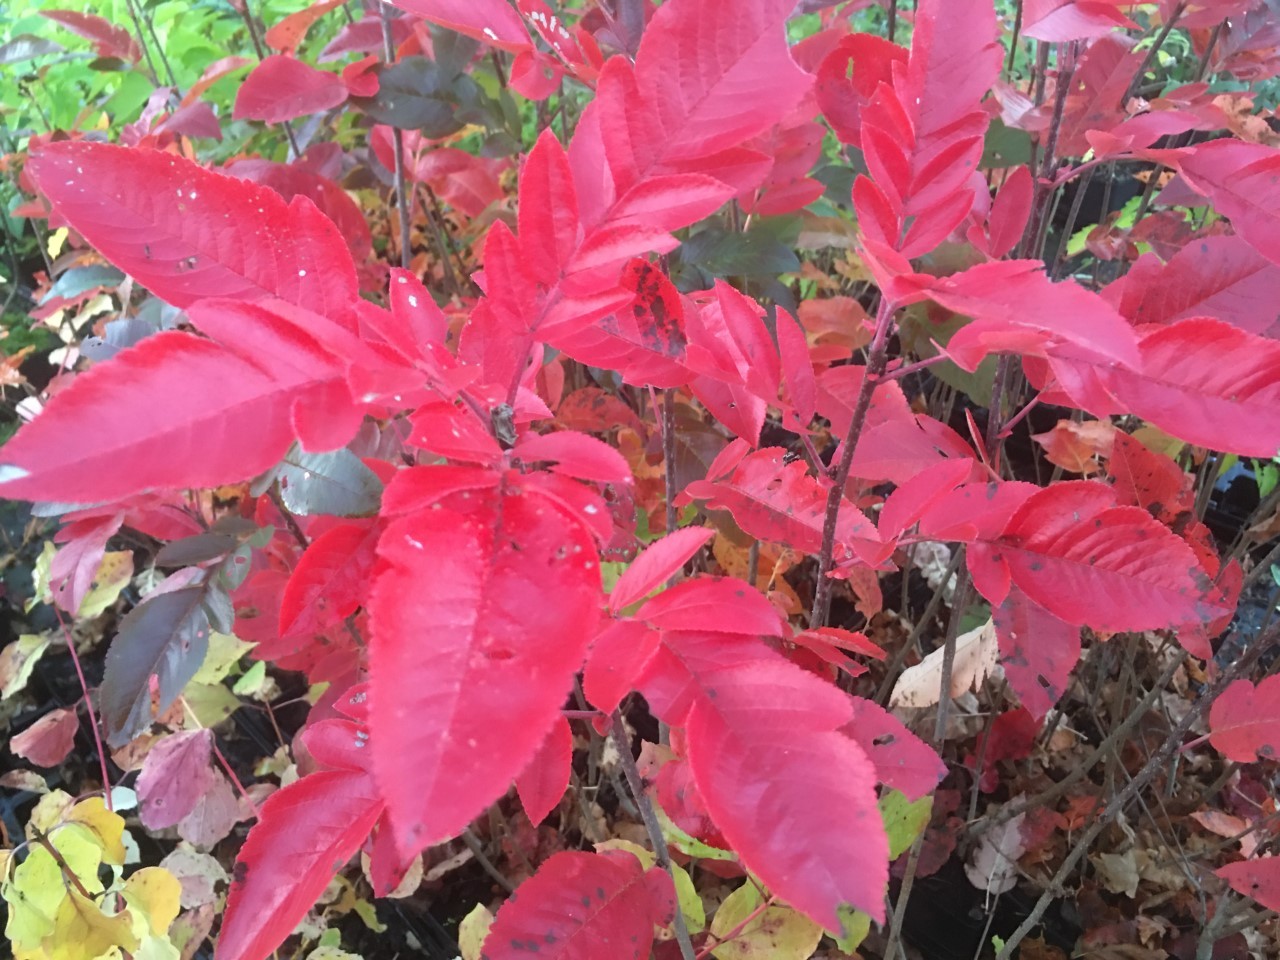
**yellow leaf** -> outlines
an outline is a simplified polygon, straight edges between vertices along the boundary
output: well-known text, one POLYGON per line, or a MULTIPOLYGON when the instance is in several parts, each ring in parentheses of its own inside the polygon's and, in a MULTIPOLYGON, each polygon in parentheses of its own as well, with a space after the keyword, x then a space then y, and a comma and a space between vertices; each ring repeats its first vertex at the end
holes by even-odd
POLYGON ((89 619, 95 618, 107 609, 114 605, 124 587, 128 585, 134 573, 133 555, 131 551, 112 551, 106 553, 95 575, 92 588, 85 596, 77 613, 79 617, 89 619))
POLYGON ((28 681, 34 666, 48 647, 52 638, 51 633, 37 635, 25 634, 0 650, 0 699, 7 699, 23 689, 28 681))
POLYGON ((653 853, 637 843, 623 839, 612 839, 594 844, 594 849, 599 853, 613 850, 624 851, 632 854, 638 859, 645 870, 652 868, 655 863, 655 857, 653 853))
POLYGON ((47 251, 50 258, 55 259, 60 255, 63 248, 69 235, 69 230, 65 227, 60 227, 48 237, 47 244, 47 251))
POLYGON ((184 691, 183 696, 190 711, 201 727, 213 727, 230 717, 241 704, 240 700, 228 689, 220 683, 206 684, 192 682, 184 691))
POLYGON ((808 960, 823 937, 823 929, 812 920, 790 907, 780 904, 771 905, 738 929, 763 903, 759 889, 754 883, 748 882, 736 890, 720 905, 712 922, 711 933, 718 938, 730 937, 713 949, 712 953, 719 960, 808 960))
POLYGON ((459 927, 458 943, 460 948, 461 960, 480 960, 484 941, 494 920, 494 916, 484 904, 477 904, 462 920, 459 927))
POLYGON ((16 949, 38 950, 42 942, 53 930, 56 913, 66 893, 59 866, 45 848, 38 846, 31 848, 25 860, 15 868, 11 881, 3 885, 2 892, 9 909, 5 933, 16 949))
POLYGON ((63 822, 74 805, 74 798, 61 789, 44 794, 33 809, 27 824, 26 835, 29 840, 34 840, 38 833, 47 834, 57 825, 63 822))
POLYGON ((123 818, 107 809, 103 797, 91 797, 76 805, 69 814, 68 822, 80 825, 89 831, 101 845, 104 860, 109 864, 123 865, 126 853, 122 838, 125 824, 123 818))
POLYGON ((232 667, 255 645, 241 640, 233 635, 214 632, 210 636, 208 650, 201 666, 192 679, 192 682, 202 684, 218 684, 227 677, 232 667))
POLYGON ((123 894, 130 908, 139 912, 144 916, 150 933, 163 936, 180 911, 181 883, 170 872, 160 867, 146 867, 136 871, 125 880, 123 894))
POLYGON ((114 947, 132 951, 137 949, 139 942, 132 930, 128 912, 113 916, 105 915, 97 903, 83 897, 72 888, 60 906, 55 921, 54 933, 46 940, 46 952, 51 960, 94 960, 114 947))

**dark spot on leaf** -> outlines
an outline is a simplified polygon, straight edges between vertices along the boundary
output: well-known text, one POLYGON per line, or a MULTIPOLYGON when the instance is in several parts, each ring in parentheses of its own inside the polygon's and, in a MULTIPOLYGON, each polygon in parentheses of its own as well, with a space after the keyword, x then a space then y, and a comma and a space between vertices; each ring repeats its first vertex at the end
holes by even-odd
POLYGON ((896 742, 896 736, 892 732, 875 737, 872 742, 876 746, 886 746, 891 745, 896 742))

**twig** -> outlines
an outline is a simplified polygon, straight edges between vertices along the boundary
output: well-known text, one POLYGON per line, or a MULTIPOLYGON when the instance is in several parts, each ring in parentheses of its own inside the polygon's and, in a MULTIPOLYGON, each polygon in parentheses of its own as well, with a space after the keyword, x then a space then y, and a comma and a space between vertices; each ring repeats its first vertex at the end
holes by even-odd
POLYGON ((884 955, 884 960, 894 960, 901 940, 901 932, 905 916, 905 911, 914 883, 920 853, 926 831, 921 831, 911 846, 905 872, 901 883, 892 918, 889 938, 884 955))
MULTIPOLYGON (((955 589, 945 642, 941 670, 938 710, 935 726, 935 742, 940 746, 944 742, 952 697, 950 692, 960 623, 969 604, 971 584, 967 566, 963 566, 957 574, 957 584, 955 589)), ((959 547, 956 554, 961 554, 965 548, 959 547)))
POLYGON ((865 424, 873 392, 886 368, 888 359, 888 335, 895 309, 887 297, 882 296, 878 309, 875 333, 847 434, 839 464, 831 477, 832 485, 828 494, 814 603, 809 618, 809 626, 816 629, 826 625, 830 610, 833 585, 829 576, 833 563, 836 531, 840 506, 844 496, 844 488, 849 476, 854 452, 865 424))
POLYGON ((1056 892, 1087 853, 1098 836, 1177 753, 1183 738, 1193 725, 1199 721, 1230 683, 1247 672, 1274 643, 1280 631, 1271 631, 1264 637, 1257 638, 1229 668, 1224 670, 1212 687, 1204 694, 1170 732, 1161 747, 1124 788, 1104 809, 1070 852, 1025 920, 1007 940, 995 960, 1008 960, 1021 942, 1039 923, 1054 898, 1056 892))
POLYGON ((662 416, 662 439, 664 460, 665 510, 666 530, 668 534, 676 530, 677 524, 677 510, 675 502, 676 486, 675 464, 676 428, 674 405, 675 390, 669 388, 663 391, 662 416))
MULTIPOLYGON (((399 127, 391 125, 394 154, 394 171, 396 200, 395 206, 400 224, 400 264, 403 269, 409 270, 411 259, 411 230, 410 219, 412 211, 412 199, 406 192, 406 181, 403 152, 403 136, 399 127)), ((392 64, 395 59, 395 50, 391 24, 386 3, 382 1, 379 5, 383 43, 383 52, 385 63, 392 64)))
POLYGON ((959 568, 963 555, 958 549, 954 553, 939 585, 934 591, 923 613, 914 626, 906 640, 896 653, 893 660, 888 666, 885 677, 875 696, 876 703, 885 705, 894 685, 898 671, 909 652, 914 648, 920 637, 932 620, 945 595, 947 586, 959 568))
POLYGON ((475 859, 491 878, 508 893, 515 893, 516 887, 506 876, 502 874, 488 857, 484 850, 483 844, 471 828, 467 827, 460 836, 472 853, 475 859))
POLYGON ((85 675, 72 636, 63 619, 62 612, 55 601, 52 606, 61 628, 82 690, 90 727, 93 733, 102 779, 105 805, 108 811, 113 811, 112 792, 105 751, 85 675))
MULTIPOLYGON (((631 753, 631 745, 621 713, 614 711, 612 723, 612 735, 628 785, 654 848, 656 864, 674 878, 673 868, 666 841, 652 804, 644 789, 635 759, 631 753)), ((685 923, 682 911, 677 906, 673 927, 683 960, 697 960, 685 923)))
POLYGON ((1161 695, 1177 670, 1182 666, 1182 658, 1174 658, 1153 685, 1151 690, 1128 715, 1125 720, 1108 735, 1083 762, 1076 765, 1064 779, 1037 794, 1018 803, 1006 804, 996 816, 971 827, 970 835, 976 837, 991 828, 1002 824, 1031 809, 1048 805, 1063 795, 1073 786, 1086 777, 1097 763, 1114 752, 1117 745, 1133 731, 1161 695))

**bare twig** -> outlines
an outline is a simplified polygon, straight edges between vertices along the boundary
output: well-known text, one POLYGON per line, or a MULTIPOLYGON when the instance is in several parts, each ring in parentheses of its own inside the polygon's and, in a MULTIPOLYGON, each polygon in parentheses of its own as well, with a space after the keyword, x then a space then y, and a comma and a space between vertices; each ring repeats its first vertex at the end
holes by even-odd
POLYGON ((1272 630, 1262 637, 1257 638, 1233 664, 1222 673, 1210 689, 1206 691, 1169 733, 1160 748, 1098 816, 1069 853, 1028 916, 1007 940, 995 960, 1008 960, 1026 936, 1037 926, 1062 885, 1090 849, 1098 836, 1171 760, 1179 751, 1183 737, 1204 715, 1229 684, 1249 671, 1264 653, 1274 645, 1280 631, 1272 630))
MULTIPOLYGON (((615 710, 612 722, 612 735, 628 785, 654 849, 656 864, 674 878, 673 868, 665 838, 652 803, 645 791, 631 747, 625 724, 620 713, 615 710)), ((673 926, 683 960, 695 960, 696 956, 684 920, 682 911, 677 907, 673 926)))
POLYGON ((875 333, 863 373, 863 378, 844 443, 840 461, 830 478, 832 482, 828 495, 814 601, 809 620, 810 628, 819 628, 827 624, 832 596, 832 584, 829 574, 832 568, 839 510, 852 464, 853 455, 865 424, 873 392, 887 366, 889 333, 895 309, 889 300, 882 296, 878 310, 875 333))

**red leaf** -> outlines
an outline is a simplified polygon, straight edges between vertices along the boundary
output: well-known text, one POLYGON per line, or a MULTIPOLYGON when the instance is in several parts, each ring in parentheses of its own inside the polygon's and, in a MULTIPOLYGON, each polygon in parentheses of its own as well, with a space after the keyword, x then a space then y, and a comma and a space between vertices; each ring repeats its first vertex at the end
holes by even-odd
POLYGON ((629 566, 616 583, 609 597, 608 605, 610 612, 616 614, 626 607, 643 598, 657 586, 681 570, 685 563, 704 546, 715 532, 706 527, 688 527, 674 531, 647 547, 629 566))
MULTIPOLYGON (((708 174, 732 185, 736 174, 746 170, 740 145, 782 119, 807 91, 812 81, 791 59, 783 26, 794 5, 784 0, 684 0, 662 5, 647 24, 633 69, 621 58, 610 58, 600 76, 596 100, 586 110, 570 147, 570 159, 579 188, 583 221, 592 227, 612 215, 611 207, 655 176, 683 173, 708 174), (585 192, 585 184, 599 184, 600 188, 585 192)), ((756 185, 768 171, 768 159, 754 155, 761 164, 747 174, 756 185)), ((707 214, 701 206, 687 223, 707 214)), ((729 188, 723 199, 738 191, 729 188)))
POLYGON ((841 141, 860 146, 861 111, 869 102, 881 83, 892 83, 892 68, 895 63, 905 65, 908 53, 905 49, 879 36, 859 33, 847 36, 825 57, 817 73, 816 95, 819 107, 841 141))
POLYGON ((550 286, 559 280, 583 239, 577 209, 577 199, 567 154, 549 128, 543 132, 525 160, 519 183, 518 234, 529 272, 540 283, 550 286))
POLYGON ((1272 676, 1264 679, 1255 686, 1248 680, 1237 680, 1227 687, 1212 706, 1210 713, 1210 743, 1228 759, 1243 763, 1254 762, 1257 758, 1272 759, 1280 755, 1280 676, 1272 676))
POLYGON ((1194 478, 1168 456, 1151 450, 1135 438, 1127 434, 1117 432, 1114 437, 1112 454, 1108 463, 1108 473, 1113 482, 1120 505, 1135 505, 1146 509, 1168 526, 1180 515, 1189 514, 1194 507, 1194 478))
POLYGON ((745 582, 731 578, 700 577, 676 584, 645 603, 636 614, 636 619, 645 621, 658 629, 696 630, 758 636, 779 636, 783 634, 781 616, 765 597, 745 582))
POLYGON ((946 775, 946 765, 932 748, 909 730, 893 715, 873 701, 858 697, 852 697, 853 719, 840 731, 860 746, 874 766, 877 779, 913 800, 932 792, 946 775))
POLYGON ((1273 263, 1280 263, 1280 187, 1276 178, 1280 168, 1280 152, 1272 147, 1232 139, 1203 144, 1195 148, 1191 155, 1180 160, 1179 170, 1193 189, 1207 196, 1217 211, 1229 219, 1235 232, 1273 263))
POLYGON ((211 730, 204 729, 195 731, 181 731, 167 735, 158 741, 147 755, 135 786, 138 795, 140 819, 149 830, 157 830, 176 825, 193 811, 201 797, 214 787, 216 776, 211 766, 213 738, 211 730))
POLYGON ((992 613, 1006 677, 1026 710, 1036 719, 1042 719, 1064 694, 1071 673, 1080 658, 1080 627, 1069 625, 1030 599, 1016 587, 1012 587, 1004 600, 992 613))
POLYGON ((1234 890, 1253 899, 1261 905, 1271 910, 1280 910, 1280 856, 1267 856, 1229 864, 1218 869, 1216 873, 1228 882, 1234 890))
POLYGON ((573 737, 568 720, 562 716, 553 726, 529 763, 516 779, 517 792, 530 822, 536 826, 542 822, 558 805, 569 784, 571 768, 573 737))
POLYGON ((283 594, 280 612, 280 633, 282 637, 293 634, 312 635, 322 633, 350 616, 366 599, 376 560, 375 548, 382 529, 379 525, 346 523, 337 525, 311 541, 290 577, 283 594))
POLYGON ((261 807, 261 819, 248 834, 237 859, 217 946, 217 960, 265 960, 290 935, 338 871, 355 854, 369 834, 382 811, 382 803, 371 777, 362 772, 336 771, 311 774, 273 793, 261 807))
POLYGON ((48 768, 59 766, 71 753, 79 724, 76 706, 51 710, 25 730, 9 739, 9 747, 13 753, 28 760, 37 766, 48 768))
POLYGON ((624 457, 613 447, 598 439, 571 430, 545 434, 528 434, 513 448, 512 453, 527 463, 542 461, 555 462, 552 471, 583 480, 629 486, 633 481, 631 469, 624 457))
POLYGON ((1055 43, 1106 36, 1118 27, 1137 28, 1135 24, 1116 9, 1118 4, 1104 0, 1027 0, 1024 12, 1024 35, 1046 42, 1055 43))
POLYGON ((55 542, 66 544, 60 547, 49 564, 49 584, 55 601, 61 608, 74 615, 91 589, 103 560, 107 543, 119 530, 124 520, 124 513, 109 513, 102 516, 84 519, 66 518, 68 522, 55 536, 55 542))
POLYGON ((670 922, 675 908, 675 893, 668 874, 655 867, 646 872, 632 854, 603 855, 579 852, 561 852, 549 857, 500 909, 485 940, 483 955, 490 960, 522 960, 530 953, 549 960, 639 960, 650 957, 656 927, 670 922))
POLYGON ((330 316, 357 299, 358 287, 346 245, 336 227, 304 199, 288 204, 273 190, 212 172, 171 154, 82 141, 48 144, 29 160, 26 169, 60 216, 108 260, 166 301, 182 309, 207 296, 254 301, 273 296, 330 316))
POLYGON ((697 787, 712 818, 746 865, 770 890, 832 932, 842 931, 838 908, 850 904, 883 923, 888 872, 888 846, 876 801, 876 771, 860 747, 837 730, 849 721, 849 700, 838 689, 791 664, 756 662, 708 672, 698 677, 704 694, 695 700, 686 725, 688 759, 697 787), (826 829, 833 822, 844 825, 838 830, 826 829))
POLYGON ((1280 450, 1280 363, 1280 342, 1259 337, 1217 320, 1205 318, 1183 320, 1144 334, 1139 346, 1140 361, 1131 368, 1111 368, 1101 372, 1105 385, 1126 410, 1191 443, 1244 456, 1271 458, 1280 450))
POLYGON ((4 446, 0 493, 7 497, 48 501, 89 502, 118 499, 151 488, 205 488, 242 480, 268 469, 284 455, 295 437, 290 414, 299 388, 309 381, 302 372, 279 368, 274 376, 214 343, 182 332, 167 332, 150 337, 77 377, 72 386, 55 396, 41 415, 4 446))
POLYGON ((970 570, 981 593, 994 604, 1004 602, 1011 582, 1039 605, 1066 622, 1114 632, 1155 629, 1213 619, 1222 613, 1211 593, 1212 584, 1188 545, 1140 508, 1116 506, 1115 493, 1103 483, 1072 480, 1035 493, 1022 504, 998 539, 969 547, 970 570))
POLYGON ((1098 358, 1138 366, 1137 340, 1130 325, 1103 299, 1071 281, 1055 284, 1046 276, 1041 261, 1003 261, 981 264, 942 279, 921 275, 898 277, 895 293, 903 303, 928 298, 974 321, 960 329, 948 343, 947 353, 966 369, 973 370, 988 352, 1010 351, 1042 355, 1049 351, 1058 356, 1098 358))
POLYGON ((42 10, 40 15, 57 23, 77 35, 94 41, 97 54, 102 57, 113 57, 136 64, 142 58, 141 50, 128 31, 95 14, 69 10, 42 10))
POLYGON ((611 713, 631 690, 636 687, 647 666, 657 652, 661 638, 659 631, 651 629, 641 621, 624 619, 610 622, 593 640, 589 658, 584 675, 584 690, 590 702, 602 712, 611 713))
POLYGON ((1105 294, 1133 324, 1168 324, 1193 317, 1214 317, 1250 333, 1275 338, 1280 326, 1269 312, 1280 284, 1280 269, 1235 235, 1203 237, 1182 248, 1165 265, 1153 254, 1144 255, 1133 265, 1128 274, 1105 289, 1105 294))
POLYGON ((806 336, 798 321, 780 307, 777 314, 777 331, 780 361, 795 419, 795 426, 801 428, 808 427, 816 411, 816 382, 813 364, 806 336))
POLYGON ((601 598, 597 554, 588 530, 528 486, 502 495, 451 501, 459 505, 475 504, 466 514, 442 507, 395 521, 384 534, 378 551, 389 567, 376 581, 369 607, 372 626, 370 720, 375 765, 402 856, 457 834, 482 810, 501 795, 528 764, 554 723, 592 636, 601 598))
POLYGON ((363 261, 372 253, 372 238, 368 225, 360 208, 347 192, 335 182, 312 171, 294 164, 273 163, 265 160, 240 160, 226 168, 226 173, 267 186, 279 193, 287 201, 300 194, 311 200, 322 213, 332 221, 345 240, 355 261, 363 261))
MULTIPOLYGON (((781 543, 804 553, 818 553, 821 547, 828 491, 809 474, 803 461, 784 462, 784 448, 766 448, 750 455, 741 462, 730 479, 720 482, 700 481, 687 485, 687 496, 706 500, 709 509, 727 509, 742 529, 756 539, 781 543)), ((870 521, 850 503, 841 505, 836 531, 837 560, 873 550, 871 545, 879 543, 879 535, 870 521)))
POLYGON ((333 108, 345 102, 348 95, 347 86, 339 75, 318 69, 289 56, 277 54, 267 57, 252 71, 238 90, 233 112, 234 120, 257 120, 269 123, 280 123, 333 108))
POLYGON ((518 13, 504 0, 394 0, 395 6, 461 34, 510 52, 518 52, 531 47, 530 38, 518 13))

